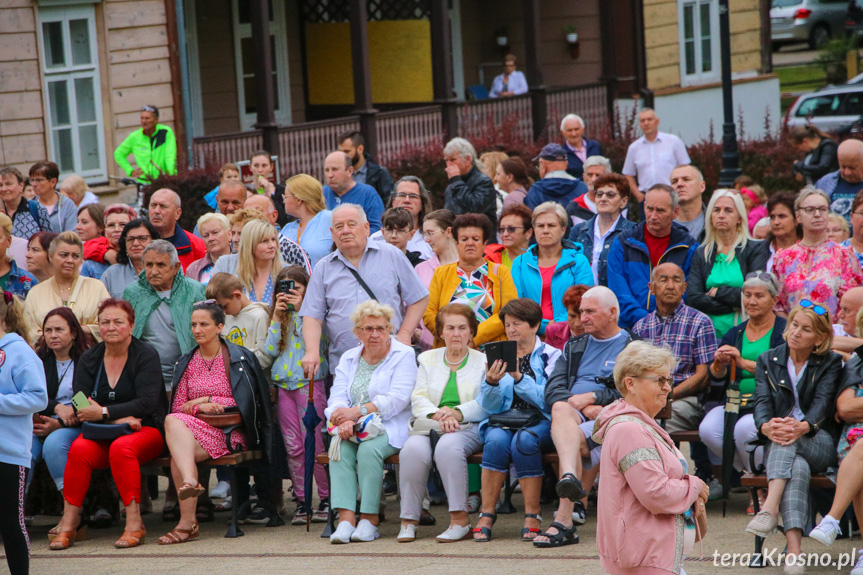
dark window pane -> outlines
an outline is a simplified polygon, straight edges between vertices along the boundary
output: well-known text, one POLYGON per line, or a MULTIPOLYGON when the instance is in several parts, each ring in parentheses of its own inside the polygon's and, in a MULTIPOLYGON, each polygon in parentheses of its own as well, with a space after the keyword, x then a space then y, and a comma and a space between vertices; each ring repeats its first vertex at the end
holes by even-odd
POLYGON ((62 22, 45 22, 43 25, 43 38, 46 67, 50 68, 57 67, 64 67, 66 62, 65 57, 63 31, 63 26, 62 22))

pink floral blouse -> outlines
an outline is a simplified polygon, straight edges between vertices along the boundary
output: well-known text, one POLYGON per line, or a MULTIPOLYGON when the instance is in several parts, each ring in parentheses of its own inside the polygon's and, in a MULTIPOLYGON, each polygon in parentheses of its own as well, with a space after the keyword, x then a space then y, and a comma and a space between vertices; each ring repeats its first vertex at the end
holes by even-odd
POLYGON ((863 271, 851 250, 828 240, 816 247, 805 246, 800 242, 775 254, 774 263, 774 272, 782 285, 776 310, 788 313, 804 298, 824 305, 829 309, 832 321, 834 321, 840 298, 849 289, 859 286, 863 283, 863 271))

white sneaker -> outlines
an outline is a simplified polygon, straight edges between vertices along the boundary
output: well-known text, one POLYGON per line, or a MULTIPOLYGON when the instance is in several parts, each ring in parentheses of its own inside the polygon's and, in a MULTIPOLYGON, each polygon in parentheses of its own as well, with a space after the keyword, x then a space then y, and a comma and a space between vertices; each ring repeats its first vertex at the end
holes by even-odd
POLYGON ((330 544, 348 544, 351 540, 356 528, 347 521, 341 521, 338 525, 337 529, 330 535, 330 544))
POLYGON ((838 535, 842 533, 839 527, 835 522, 823 520, 809 533, 809 537, 826 546, 831 546, 835 541, 838 535))
POLYGON ((225 481, 220 481, 210 490, 209 495, 212 498, 220 499, 228 497, 230 490, 230 484, 225 481))
POLYGON ((405 524, 401 525, 399 533, 397 537, 397 542, 402 543, 412 542, 416 539, 417 525, 415 524, 405 524))
POLYGON ((855 566, 850 573, 850 575, 863 575, 863 553, 858 558, 855 566))
POLYGON ((380 537, 378 528, 365 519, 361 519, 356 528, 350 536, 350 541, 355 542, 371 542, 380 537))
POLYGON ((465 540, 471 537, 471 525, 466 526, 450 525, 450 527, 444 532, 436 537, 436 541, 443 543, 450 543, 465 540))

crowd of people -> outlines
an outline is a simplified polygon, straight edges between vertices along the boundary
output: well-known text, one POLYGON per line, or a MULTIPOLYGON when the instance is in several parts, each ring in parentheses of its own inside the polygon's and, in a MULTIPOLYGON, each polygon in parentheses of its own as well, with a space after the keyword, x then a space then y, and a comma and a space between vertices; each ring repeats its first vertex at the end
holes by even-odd
MULTIPOLYGON (((291 478, 296 505, 291 524, 326 520, 330 507, 339 515, 331 544, 376 540, 388 458, 399 453, 400 542, 413 542, 434 519, 429 512, 430 490, 448 502, 449 520, 436 541, 492 541, 500 492, 511 472, 525 499, 521 539, 540 549, 575 544, 588 512, 588 495, 598 482, 597 545, 602 567, 615 574, 646 566, 676 572, 703 528, 704 504, 723 490, 713 471, 730 439, 735 469, 753 472, 748 450, 765 466, 769 487, 750 503, 748 532, 767 537, 783 522, 789 557, 800 556, 803 531, 809 522, 809 478, 841 460, 834 506, 811 533, 813 540, 832 545, 849 504, 863 514, 861 495, 863 364, 856 351, 863 343, 863 142, 835 143, 817 129, 796 129, 790 137, 806 158, 794 166, 803 189, 766 195, 753 179, 743 175, 732 189, 710 190, 678 137, 660 131, 657 113, 645 107, 638 115, 643 136, 633 142, 618 174, 575 113, 561 119, 560 138, 531 159, 478 153, 467 139, 454 138, 442 149, 448 180, 438 211, 422 179, 408 175, 396 181, 365 152, 361 133, 344 133, 324 161, 324 182, 304 173, 273 184, 271 154, 261 149, 248 158, 255 179, 247 189, 235 164, 227 164, 194 229, 182 229, 180 190, 158 189, 149 194, 146 219, 124 203, 102 206, 76 175, 62 180, 53 162, 34 163, 27 180, 12 166, 0 173, 0 431, 0 528, 12 574, 27 573, 28 541, 22 515, 29 468, 43 460, 64 501, 63 517, 51 532, 50 550, 64 550, 85 538, 91 511, 86 504, 93 470, 109 468, 126 514, 117 548, 137 547, 148 535, 142 516, 152 504, 141 466, 164 453, 172 457, 163 518, 177 522, 157 543, 168 546, 197 539, 217 497, 223 510, 250 500, 250 473, 238 473, 240 501, 230 501, 223 469, 213 491, 195 464, 242 450, 260 450, 269 466, 253 470, 256 504, 243 506, 244 521, 273 524, 285 511, 282 479, 291 478), (545 452, 558 454, 555 519, 545 525, 540 514, 545 452), (699 431, 690 469, 670 436, 677 431, 699 431), (329 451, 330 478, 319 464, 307 471, 304 444, 313 432, 316 455, 329 451), (730 430, 723 421, 725 389, 738 393, 741 416, 730 430), (309 409, 322 422, 308 430, 309 409), (468 460, 481 453, 479 471, 468 460)), ((171 151, 154 106, 143 108, 141 138, 160 141, 152 155, 120 166, 137 178, 167 173, 171 151)), ((501 97, 518 88, 514 72, 504 78, 501 97)), ((804 569, 790 560, 785 573, 804 569)))

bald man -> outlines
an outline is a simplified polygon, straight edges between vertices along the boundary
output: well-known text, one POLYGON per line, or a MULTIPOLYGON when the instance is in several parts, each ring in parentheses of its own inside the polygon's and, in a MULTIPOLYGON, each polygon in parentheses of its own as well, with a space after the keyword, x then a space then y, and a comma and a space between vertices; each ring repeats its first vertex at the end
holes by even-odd
POLYGON ((839 170, 826 175, 816 182, 815 187, 825 192, 830 198, 830 209, 846 218, 850 222, 851 207, 855 197, 863 188, 863 141, 850 139, 841 143, 838 148, 838 156, 839 170))
MULTIPOLYGON (((281 257, 285 266, 299 266, 304 268, 307 272, 311 274, 311 263, 307 253, 300 245, 281 234, 277 235, 279 243, 281 257)), ((262 213, 267 221, 278 229, 277 221, 278 217, 278 211, 271 198, 265 195, 252 195, 245 200, 244 208, 257 209, 262 213)))
POLYGON ((181 200, 178 194, 172 190, 163 188, 153 193, 150 199, 148 210, 150 222, 159 233, 161 238, 170 242, 176 249, 184 271, 193 262, 203 257, 206 253, 206 247, 203 240, 193 234, 187 232, 181 228, 178 222, 182 213, 181 200))
POLYGON ((375 189, 368 185, 355 182, 353 178, 353 165, 350 157, 342 151, 337 151, 328 155, 325 160, 324 169, 326 184, 323 188, 327 209, 331 210, 341 204, 346 203, 360 205, 363 209, 369 222, 371 234, 381 229, 381 217, 384 210, 383 202, 375 189))
POLYGON ((244 185, 240 180, 226 180, 220 184, 216 197, 218 211, 223 215, 228 216, 234 213, 238 209, 242 208, 248 194, 244 185))
POLYGON ((856 318, 863 304, 863 287, 856 287, 848 290, 841 298, 836 316, 837 323, 833 324, 834 336, 832 346, 833 350, 843 355, 846 361, 858 346, 863 345, 863 338, 857 337, 856 318))

